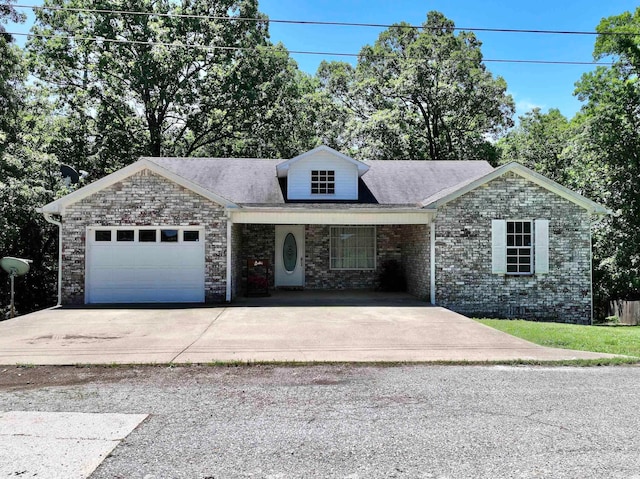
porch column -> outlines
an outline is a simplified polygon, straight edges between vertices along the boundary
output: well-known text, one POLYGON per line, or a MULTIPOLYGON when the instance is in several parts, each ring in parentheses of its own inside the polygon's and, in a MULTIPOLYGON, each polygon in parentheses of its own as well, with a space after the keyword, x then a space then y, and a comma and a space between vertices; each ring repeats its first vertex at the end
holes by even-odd
POLYGON ((435 222, 432 220, 430 224, 430 303, 435 306, 436 302, 436 294, 435 287, 436 289, 435 272, 435 222))
POLYGON ((233 276, 232 265, 232 252, 233 254, 232 233, 233 223, 230 212, 227 212, 226 222, 226 302, 231 302, 232 296, 232 280, 233 276))

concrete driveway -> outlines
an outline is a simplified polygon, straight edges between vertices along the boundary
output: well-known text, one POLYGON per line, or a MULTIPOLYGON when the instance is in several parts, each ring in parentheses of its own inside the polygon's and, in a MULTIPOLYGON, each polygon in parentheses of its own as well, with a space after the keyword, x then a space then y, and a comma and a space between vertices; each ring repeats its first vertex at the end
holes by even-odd
POLYGON ((361 301, 346 299, 328 306, 322 301, 290 301, 274 299, 241 302, 233 306, 208 307, 130 308, 51 308, 0 323, 0 365, 22 364, 55 365, 131 363, 203 363, 219 361, 498 361, 518 359, 555 360, 603 358, 609 355, 541 347, 485 326, 444 308, 428 306, 407 296, 389 296, 385 299, 361 301))

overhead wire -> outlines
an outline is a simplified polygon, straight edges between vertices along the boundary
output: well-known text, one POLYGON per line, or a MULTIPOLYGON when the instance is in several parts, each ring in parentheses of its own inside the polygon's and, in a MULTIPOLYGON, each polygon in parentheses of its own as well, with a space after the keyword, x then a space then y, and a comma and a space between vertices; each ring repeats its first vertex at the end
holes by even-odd
MULTIPOLYGON (((124 10, 83 8, 34 5, 29 5, 14 3, 7 4, 15 8, 22 8, 36 10, 66 11, 79 12, 155 16, 162 17, 219 20, 226 21, 256 22, 289 24, 308 25, 354 27, 384 28, 399 27, 417 29, 429 29, 423 25, 372 23, 333 21, 273 19, 265 17, 243 17, 214 15, 194 14, 164 13, 124 10)), ((633 36, 640 35, 640 32, 604 32, 573 30, 520 29, 510 28, 464 27, 452 27, 456 31, 474 31, 504 33, 552 34, 559 35, 600 35, 633 36)))
MULTIPOLYGON (((84 41, 100 43, 130 44, 176 48, 198 49, 216 51, 214 50, 237 51, 256 51, 255 47, 247 47, 216 45, 200 45, 184 43, 173 43, 124 39, 114 39, 102 37, 85 37, 70 35, 47 35, 34 33, 14 32, 4 32, 10 35, 44 38, 54 38, 78 41, 84 41)), ((497 63, 535 64, 566 65, 610 66, 614 64, 610 62, 598 62, 576 61, 519 59, 487 59, 483 58, 481 62, 497 63)), ((265 46, 265 49, 270 50, 275 54, 304 55, 311 55, 358 58, 365 56, 361 53, 335 52, 323 51, 288 50, 280 50, 272 46, 265 46)), ((410 59, 421 60, 425 60, 425 57, 407 57, 410 59)))

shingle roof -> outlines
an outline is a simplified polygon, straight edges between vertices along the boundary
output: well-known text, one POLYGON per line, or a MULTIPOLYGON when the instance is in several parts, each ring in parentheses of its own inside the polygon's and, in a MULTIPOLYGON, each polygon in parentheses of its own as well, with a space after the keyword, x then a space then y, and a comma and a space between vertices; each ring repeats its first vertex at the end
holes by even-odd
MULTIPOLYGON (((378 160, 365 162, 371 167, 361 178, 380 205, 416 205, 444 190, 451 191, 457 185, 463 185, 492 171, 492 167, 486 161, 445 161, 378 160)), ((276 173, 276 165, 284 160, 262 159, 195 158, 165 158, 147 157, 146 159, 200 186, 237 204, 284 204, 285 200, 276 173)))

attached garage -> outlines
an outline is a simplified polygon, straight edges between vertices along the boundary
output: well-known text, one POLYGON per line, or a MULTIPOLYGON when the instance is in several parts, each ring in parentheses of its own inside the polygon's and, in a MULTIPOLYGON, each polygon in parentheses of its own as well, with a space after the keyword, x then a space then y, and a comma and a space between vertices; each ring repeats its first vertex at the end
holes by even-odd
POLYGON ((205 302, 205 259, 204 228, 199 227, 155 226, 127 227, 88 227, 86 237, 86 258, 85 303, 156 303, 205 302))

